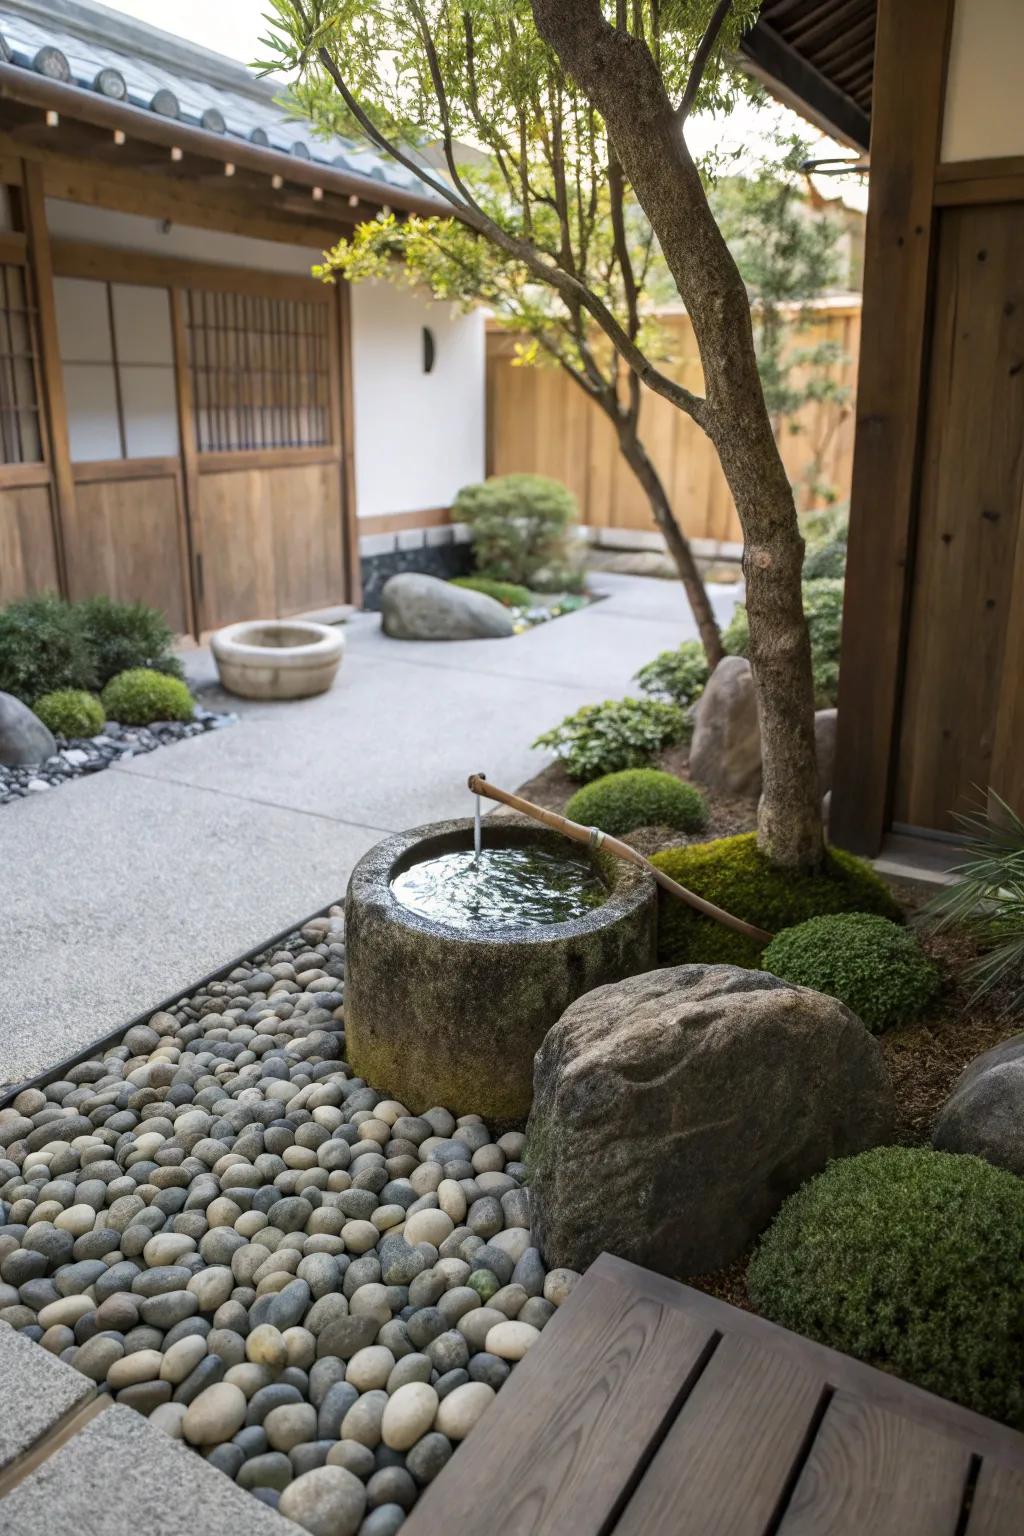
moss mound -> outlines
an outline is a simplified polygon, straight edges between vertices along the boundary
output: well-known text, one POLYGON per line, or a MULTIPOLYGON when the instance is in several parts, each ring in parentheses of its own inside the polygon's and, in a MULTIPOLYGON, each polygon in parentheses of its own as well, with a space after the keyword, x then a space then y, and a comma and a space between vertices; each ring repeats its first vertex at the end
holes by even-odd
POLYGON ((83 690, 67 689, 46 693, 36 701, 33 707, 35 714, 52 733, 69 738, 84 738, 96 735, 101 732, 105 723, 105 713, 100 699, 93 694, 83 690))
MULTIPOLYGON (((829 849, 823 867, 812 873, 786 871, 772 864, 758 849, 754 832, 664 851, 651 861, 680 883, 728 911, 775 934, 817 915, 839 912, 871 912, 899 922, 901 911, 885 884, 865 862, 842 850, 829 849)), ((756 943, 697 913, 677 899, 659 891, 659 960, 666 965, 689 963, 726 963, 754 969, 760 967, 762 951, 756 943)))
POLYGON ((756 1307, 772 1320, 984 1414, 1020 1426, 1024 1421, 1024 1181, 977 1158, 921 1149, 889 1147, 836 1162, 787 1200, 759 1247, 748 1270, 749 1293, 756 1307))
POLYGON ((652 769, 630 769, 606 775, 584 786, 571 797, 564 811, 570 819, 599 828, 610 835, 622 836, 641 826, 665 826, 688 832, 700 830, 707 823, 707 806, 699 790, 668 773, 652 769))
POLYGON ((937 992, 941 977, 913 934, 885 917, 859 912, 816 917, 779 933, 762 954, 761 966, 781 979, 812 988, 842 1001, 875 1033, 918 1017, 937 992))
POLYGON ((102 701, 107 717, 123 724, 145 726, 157 721, 189 721, 193 718, 194 702, 185 683, 176 678, 146 668, 135 668, 122 673, 111 680, 103 690, 102 701))

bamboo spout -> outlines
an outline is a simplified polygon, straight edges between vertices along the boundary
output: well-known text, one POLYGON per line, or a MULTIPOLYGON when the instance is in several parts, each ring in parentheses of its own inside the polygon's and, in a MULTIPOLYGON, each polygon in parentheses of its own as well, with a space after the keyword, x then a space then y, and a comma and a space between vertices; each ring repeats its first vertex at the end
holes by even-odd
POLYGON ((482 775, 474 773, 469 776, 468 787, 475 794, 506 805, 574 841, 594 848, 601 847, 616 857, 647 870, 662 888, 712 920, 753 940, 762 946, 772 941, 771 933, 731 914, 675 881, 643 855, 625 843, 602 832, 597 827, 586 827, 559 814, 540 807, 518 795, 503 790, 492 784, 482 775))

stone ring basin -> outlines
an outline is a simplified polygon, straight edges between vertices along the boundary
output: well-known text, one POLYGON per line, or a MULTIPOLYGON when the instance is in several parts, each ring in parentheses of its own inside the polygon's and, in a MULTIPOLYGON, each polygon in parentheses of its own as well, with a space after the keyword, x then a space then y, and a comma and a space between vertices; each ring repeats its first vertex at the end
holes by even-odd
POLYGON ((243 697, 262 699, 294 699, 321 693, 330 688, 341 662, 345 644, 342 632, 333 627, 305 620, 266 620, 232 624, 216 632, 211 639, 211 646, 222 684, 227 691, 243 697))
MULTIPOLYGON (((364 855, 352 873, 347 892, 345 1024, 347 1058, 357 1074, 418 1114, 442 1103, 458 1114, 479 1114, 489 1121, 515 1123, 528 1115, 532 1096, 533 1058, 547 1031, 575 999, 596 987, 655 967, 656 887, 648 873, 594 849, 582 852, 603 884, 603 900, 566 921, 483 928, 437 920, 402 904, 393 883, 418 866, 456 853, 472 858, 474 821, 468 818, 427 825, 386 838, 364 855)), ((487 820, 483 824, 483 849, 529 850, 561 859, 575 846, 526 818, 487 820)))

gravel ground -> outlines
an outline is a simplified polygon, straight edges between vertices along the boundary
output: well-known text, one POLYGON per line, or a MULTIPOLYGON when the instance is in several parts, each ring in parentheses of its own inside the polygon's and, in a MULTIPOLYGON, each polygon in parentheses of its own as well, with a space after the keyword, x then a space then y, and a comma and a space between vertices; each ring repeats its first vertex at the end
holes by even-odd
POLYGON ((344 1063, 342 909, 333 908, 279 945, 150 1020, 44 1089, 24 1088, 0 1114, 0 1323, 19 1329, 299 1525, 335 1536, 389 1536, 471 1429, 579 1278, 568 1269, 546 1272, 532 1240, 520 1131, 493 1137, 478 1116, 456 1118, 440 1105, 419 1116, 366 1086, 344 1063))

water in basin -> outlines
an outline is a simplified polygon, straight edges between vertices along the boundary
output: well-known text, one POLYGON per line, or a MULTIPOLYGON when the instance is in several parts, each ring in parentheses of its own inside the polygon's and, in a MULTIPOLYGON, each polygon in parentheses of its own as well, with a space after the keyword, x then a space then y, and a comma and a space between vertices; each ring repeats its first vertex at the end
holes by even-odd
POLYGON ((515 927, 535 927, 565 922, 580 916, 606 900, 609 892, 590 860, 571 851, 555 853, 537 846, 487 847, 478 854, 471 850, 456 851, 412 865, 393 879, 391 889, 401 905, 429 919, 463 929, 490 931, 515 927))

